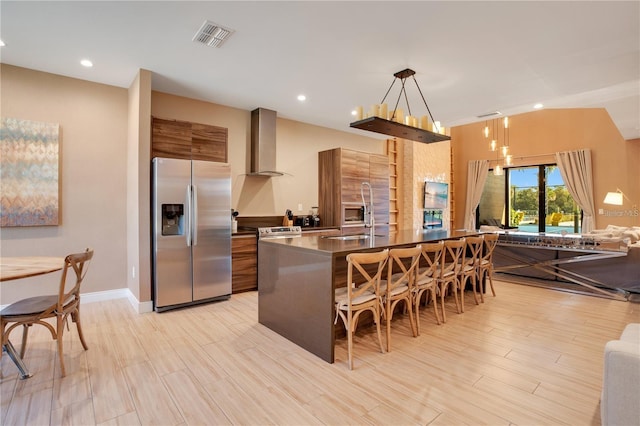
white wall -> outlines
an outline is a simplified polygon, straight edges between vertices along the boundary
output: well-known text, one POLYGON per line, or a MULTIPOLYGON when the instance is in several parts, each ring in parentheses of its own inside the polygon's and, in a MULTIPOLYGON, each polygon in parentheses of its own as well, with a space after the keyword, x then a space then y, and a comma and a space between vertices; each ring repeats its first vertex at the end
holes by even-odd
MULTIPOLYGON (((127 90, 1 64, 0 79, 2 94, 0 103, 2 116, 37 121, 56 123, 60 125, 59 149, 60 225, 44 227, 17 227, 0 229, 0 253, 3 257, 31 255, 61 256, 93 247, 95 254, 82 292, 93 292, 126 287, 126 226, 127 90)), ((0 304, 11 303, 18 298, 39 294, 52 283, 55 290, 59 275, 48 275, 41 277, 2 283, 0 304)))
MULTIPOLYGON (((129 99, 128 108, 127 176, 127 256, 128 262, 126 270, 127 286, 134 298, 139 301, 151 301, 151 280, 150 191, 149 178, 151 169, 150 164, 151 124, 149 119, 151 104, 151 72, 144 70, 140 70, 128 90, 129 99)), ((148 303, 146 307, 136 306, 139 311, 149 310, 153 308, 148 303)))

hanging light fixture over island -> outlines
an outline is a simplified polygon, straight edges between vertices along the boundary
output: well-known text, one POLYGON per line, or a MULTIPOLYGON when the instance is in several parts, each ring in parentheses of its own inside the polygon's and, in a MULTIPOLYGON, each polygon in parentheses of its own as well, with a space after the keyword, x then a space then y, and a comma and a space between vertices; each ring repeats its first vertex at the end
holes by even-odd
POLYGON ((431 143, 450 140, 450 136, 445 134, 445 129, 441 127, 439 122, 434 120, 424 97, 414 76, 415 70, 405 69, 394 74, 394 79, 380 104, 373 104, 367 117, 364 117, 363 107, 356 107, 356 115, 357 121, 351 123, 350 127, 374 132, 390 136, 426 143, 431 143), (419 117, 412 115, 406 92, 405 82, 408 77, 412 77, 421 96, 428 114, 419 117), (385 101, 387 96, 398 79, 402 85, 395 106, 390 111, 385 101), (408 115, 404 117, 404 111, 398 108, 399 101, 404 92, 408 115))

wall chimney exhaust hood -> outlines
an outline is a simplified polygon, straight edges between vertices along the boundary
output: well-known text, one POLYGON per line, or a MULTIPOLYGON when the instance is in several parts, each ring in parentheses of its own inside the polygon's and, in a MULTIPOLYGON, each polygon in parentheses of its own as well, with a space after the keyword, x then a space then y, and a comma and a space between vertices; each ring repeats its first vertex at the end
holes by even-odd
POLYGON ((251 112, 251 172, 247 175, 252 176, 263 176, 267 177, 282 176, 283 172, 276 171, 276 111, 269 110, 264 108, 257 108, 251 112))

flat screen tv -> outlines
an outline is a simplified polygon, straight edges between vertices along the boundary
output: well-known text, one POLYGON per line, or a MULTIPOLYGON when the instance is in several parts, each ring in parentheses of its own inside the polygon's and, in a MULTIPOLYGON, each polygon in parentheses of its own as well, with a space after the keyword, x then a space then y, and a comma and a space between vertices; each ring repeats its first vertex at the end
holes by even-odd
POLYGON ((425 209, 423 212, 423 228, 426 229, 443 228, 443 209, 425 209))
POLYGON ((441 182, 432 182, 426 181, 424 189, 424 209, 444 209, 448 208, 448 184, 441 182))

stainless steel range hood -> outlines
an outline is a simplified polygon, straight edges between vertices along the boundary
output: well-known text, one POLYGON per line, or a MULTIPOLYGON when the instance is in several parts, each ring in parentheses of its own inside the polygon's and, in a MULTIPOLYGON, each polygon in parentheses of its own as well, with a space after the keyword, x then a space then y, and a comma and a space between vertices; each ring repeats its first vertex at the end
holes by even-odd
POLYGON ((276 171, 276 111, 269 110, 264 108, 257 108, 251 112, 251 169, 250 176, 263 176, 267 177, 282 176, 283 172, 276 171))

